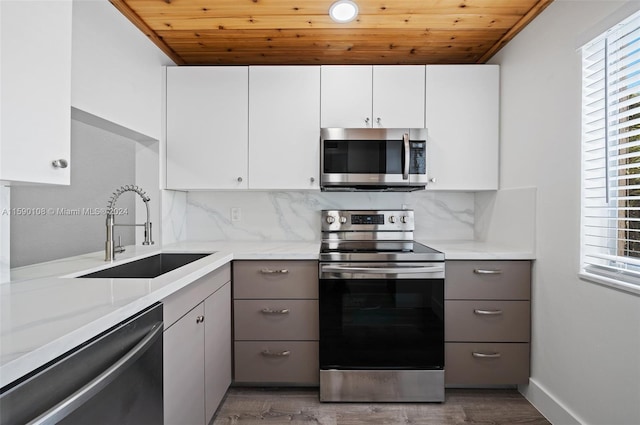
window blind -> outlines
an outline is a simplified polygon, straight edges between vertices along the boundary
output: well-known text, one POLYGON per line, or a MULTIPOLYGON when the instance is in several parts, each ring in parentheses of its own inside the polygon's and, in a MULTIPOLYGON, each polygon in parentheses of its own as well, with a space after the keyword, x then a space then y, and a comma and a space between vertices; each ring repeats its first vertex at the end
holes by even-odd
POLYGON ((581 273, 593 275, 640 288, 640 14, 636 14, 586 45, 582 49, 583 90, 582 95, 582 221, 581 273))

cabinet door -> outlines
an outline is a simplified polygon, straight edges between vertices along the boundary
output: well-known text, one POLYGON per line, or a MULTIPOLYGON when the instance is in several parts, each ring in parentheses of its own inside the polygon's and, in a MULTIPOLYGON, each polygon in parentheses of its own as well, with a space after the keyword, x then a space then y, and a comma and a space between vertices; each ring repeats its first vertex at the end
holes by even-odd
POLYGON ((391 66, 373 66, 373 126, 388 128, 424 128, 425 112, 425 65, 391 66))
POLYGON ((169 425, 179 424, 184 425, 205 425, 204 379, 204 323, 198 318, 204 316, 204 307, 201 303, 166 330, 163 335, 163 375, 164 389, 164 424, 169 425))
POLYGON ((234 189, 247 188, 248 122, 248 67, 167 67, 166 117, 166 171, 167 189, 234 189))
POLYGON ((50 2, 46 1, 0 1, 1 54, 0 65, 1 116, 0 141, 0 180, 69 185, 70 181, 70 125, 72 5, 71 0, 50 2), (53 160, 65 160, 69 164, 67 168, 52 166, 53 160))
POLYGON ((231 360, 232 355, 231 340, 231 283, 229 282, 205 300, 204 305, 205 327, 205 344, 204 351, 205 355, 204 364, 206 424, 208 423, 216 411, 230 384, 232 367, 231 360))
POLYGON ((428 130, 427 157, 428 165, 427 173, 430 179, 435 179, 426 188, 441 190, 498 190, 499 102, 499 67, 495 65, 427 65, 426 70, 426 126, 428 130))
POLYGON ((372 127, 372 66, 365 66, 355 65, 353 66, 321 66, 321 127, 349 127, 353 128, 372 127))
POLYGON ((319 189, 319 144, 320 122, 320 66, 259 66, 250 68, 249 117, 249 188, 254 189, 319 189))

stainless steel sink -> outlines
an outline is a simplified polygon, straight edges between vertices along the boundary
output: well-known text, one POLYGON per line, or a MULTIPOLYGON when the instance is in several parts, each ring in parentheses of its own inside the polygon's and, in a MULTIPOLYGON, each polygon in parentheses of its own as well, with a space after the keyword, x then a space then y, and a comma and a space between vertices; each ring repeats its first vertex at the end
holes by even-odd
POLYGON ((190 253, 162 253, 148 257, 81 276, 78 278, 144 278, 149 279, 154 278, 202 258, 212 253, 200 253, 196 254, 190 253))

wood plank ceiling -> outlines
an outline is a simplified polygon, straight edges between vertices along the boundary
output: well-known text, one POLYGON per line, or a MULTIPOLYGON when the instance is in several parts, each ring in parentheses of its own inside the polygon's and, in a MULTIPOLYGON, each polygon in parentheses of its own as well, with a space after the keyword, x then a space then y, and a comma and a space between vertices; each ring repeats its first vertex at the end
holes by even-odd
POLYGON ((347 24, 334 23, 327 14, 333 0, 109 0, 118 9, 179 65, 342 64, 451 64, 484 63, 540 13, 553 0, 356 0, 360 12, 357 19, 347 24))

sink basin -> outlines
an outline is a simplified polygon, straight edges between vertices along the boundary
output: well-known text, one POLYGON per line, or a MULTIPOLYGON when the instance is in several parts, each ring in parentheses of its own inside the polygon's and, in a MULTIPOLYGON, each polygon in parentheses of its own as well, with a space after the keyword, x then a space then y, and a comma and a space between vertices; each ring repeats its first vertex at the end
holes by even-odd
POLYGON ((186 253, 162 253, 95 272, 77 277, 84 278, 142 278, 151 279, 171 271, 202 258, 212 253, 200 253, 196 254, 186 253))

